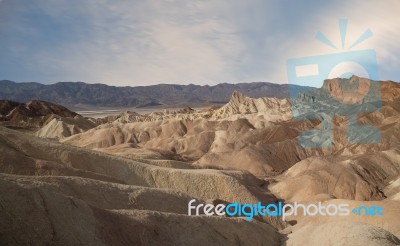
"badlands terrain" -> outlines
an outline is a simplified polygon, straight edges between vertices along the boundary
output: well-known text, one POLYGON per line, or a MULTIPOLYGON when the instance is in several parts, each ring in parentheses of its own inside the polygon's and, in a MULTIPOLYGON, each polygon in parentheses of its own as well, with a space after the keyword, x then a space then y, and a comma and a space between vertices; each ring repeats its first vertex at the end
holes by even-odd
POLYGON ((189 106, 145 114, 129 111, 101 118, 84 117, 57 104, 36 100, 21 103, 8 100, 0 100, 0 242, 4 245, 400 245, 400 84, 389 81, 371 83, 379 93, 368 95, 361 89, 358 94, 344 94, 343 84, 356 84, 362 89, 367 83, 365 79, 354 76, 347 80, 337 79, 326 80, 322 88, 302 90, 296 87, 296 98, 289 98, 287 91, 272 97, 250 97, 242 92, 234 91, 226 104, 195 109, 189 106), (256 217, 249 222, 242 217, 188 216, 187 204, 192 199, 205 203, 292 203, 296 202, 332 204, 347 203, 354 207, 378 205, 384 208, 384 216, 360 216, 352 213, 348 216, 291 216, 285 222, 279 217, 256 217), (375 144, 376 136, 367 131, 357 131, 349 138, 347 115, 355 114, 359 124, 372 126, 379 130, 379 142, 375 144), (326 127, 321 123, 328 119, 332 124, 332 144, 326 136, 315 131, 308 135, 301 134, 326 127), (323 148, 305 148, 299 140, 303 137, 308 143, 322 144, 323 148), (355 105, 350 107, 341 107, 336 100, 355 105))

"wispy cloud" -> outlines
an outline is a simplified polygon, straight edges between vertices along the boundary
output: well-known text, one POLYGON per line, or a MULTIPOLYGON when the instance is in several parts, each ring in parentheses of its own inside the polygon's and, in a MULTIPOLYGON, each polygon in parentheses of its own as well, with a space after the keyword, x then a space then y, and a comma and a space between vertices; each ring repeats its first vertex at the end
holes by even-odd
POLYGON ((313 38, 317 30, 321 30, 334 40, 338 38, 337 19, 345 17, 349 18, 349 39, 354 38, 350 32, 357 34, 369 26, 375 32, 374 41, 369 41, 364 43, 377 49, 384 77, 400 80, 400 76, 394 72, 394 67, 400 65, 399 56, 400 48, 398 44, 400 19, 395 11, 399 5, 395 0, 382 4, 371 1, 348 1, 345 6, 335 2, 327 3, 317 2, 303 4, 287 1, 266 2, 261 0, 241 1, 117 1, 113 0, 89 1, 66 0, 54 1, 45 0, 31 1, 18 0, 10 1, 6 0, 0 4, 0 35, 6 38, 0 40, 0 73, 2 78, 20 81, 39 81, 43 82, 76 81, 98 82, 119 85, 137 85, 161 83, 180 83, 213 84, 221 82, 266 81, 286 83, 286 59, 294 57, 332 52, 313 38))

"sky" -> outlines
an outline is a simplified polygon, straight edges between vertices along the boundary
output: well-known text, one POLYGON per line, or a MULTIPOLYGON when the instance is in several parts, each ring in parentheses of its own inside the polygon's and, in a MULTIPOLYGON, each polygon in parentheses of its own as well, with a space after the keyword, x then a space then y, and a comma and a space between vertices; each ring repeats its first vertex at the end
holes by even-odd
POLYGON ((89 83, 101 83, 119 86, 134 86, 158 84, 162 83, 212 85, 225 82, 232 83, 263 81, 278 83, 288 83, 287 66, 288 59, 370 49, 375 50, 380 79, 400 81, 400 0, 299 1, 281 0, 192 0, 188 1, 178 0, 131 0, 0 0, 0 78, 20 82, 38 82, 48 84, 63 81, 81 81, 89 83), (343 50, 338 23, 339 19, 348 19, 343 50), (351 44, 369 28, 373 36, 349 50, 351 44), (338 49, 333 48, 314 38, 319 31, 338 49))

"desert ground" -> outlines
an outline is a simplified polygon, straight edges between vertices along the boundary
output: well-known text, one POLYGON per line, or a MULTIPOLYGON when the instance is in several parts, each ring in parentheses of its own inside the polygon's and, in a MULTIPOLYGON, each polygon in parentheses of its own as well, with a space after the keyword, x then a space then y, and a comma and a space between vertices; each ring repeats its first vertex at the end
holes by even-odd
MULTIPOLYGON (((400 245, 400 84, 382 80, 379 84, 379 106, 375 100, 363 101, 359 106, 375 110, 358 115, 358 123, 374 126, 380 133, 379 143, 367 142, 372 139, 368 132, 357 132, 355 143, 348 140, 348 119, 338 116, 332 118, 333 144, 326 148, 304 148, 298 142, 303 131, 323 128, 321 120, 293 118, 294 102, 286 98, 263 97, 252 98, 235 91, 227 104, 204 107, 188 107, 157 110, 148 109, 92 112, 76 113, 62 106, 42 101, 20 103, 4 100, 0 102, 1 123, 0 130, 0 241, 2 245, 364 245, 400 245), (325 205, 347 203, 353 206, 382 206, 384 216, 360 216, 352 213, 348 216, 313 216, 293 215, 283 222, 280 217, 258 216, 249 221, 244 217, 188 215, 188 202, 193 199, 209 204, 246 203, 294 203, 315 204, 320 202, 325 205)), ((349 113, 340 111, 336 105, 326 105, 326 94, 337 95, 337 80, 326 80, 323 87, 309 92, 302 92, 296 101, 299 111, 318 113, 328 112, 349 113)), ((364 79, 353 76, 350 80, 362 84, 364 79)), ((309 136, 309 141, 320 141, 314 136, 309 136)))

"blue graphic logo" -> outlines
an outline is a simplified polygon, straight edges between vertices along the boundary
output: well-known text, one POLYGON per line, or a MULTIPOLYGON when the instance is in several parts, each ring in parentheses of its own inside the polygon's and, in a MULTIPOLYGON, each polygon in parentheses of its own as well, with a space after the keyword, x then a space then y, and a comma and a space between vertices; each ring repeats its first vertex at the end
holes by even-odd
POLYGON ((188 215, 191 216, 193 215, 198 216, 201 214, 208 216, 218 215, 216 216, 228 216, 233 217, 237 216, 241 217, 244 216, 248 222, 258 215, 264 217, 266 216, 275 217, 279 216, 284 221, 291 216, 303 215, 304 216, 348 216, 352 213, 359 216, 383 216, 383 208, 380 206, 361 206, 357 208, 350 209, 350 205, 346 203, 334 204, 324 204, 321 202, 308 204, 304 204, 295 202, 292 204, 285 204, 279 201, 276 205, 272 203, 264 205, 260 202, 253 204, 245 203, 244 205, 237 202, 226 204, 204 204, 202 203, 196 204, 196 199, 193 199, 188 202, 188 215))
POLYGON ((373 217, 378 215, 379 216, 383 216, 383 209, 382 207, 378 205, 379 206, 372 206, 368 207, 364 206, 361 206, 357 208, 352 209, 352 213, 360 216, 366 215, 364 216, 373 216, 373 217))
MULTIPOLYGON (((365 50, 350 51, 291 59, 287 60, 287 71, 289 86, 289 94, 292 106, 293 120, 320 120, 319 129, 305 130, 299 137, 299 144, 305 148, 331 148, 333 143, 333 135, 332 122, 335 116, 347 116, 347 143, 380 143, 381 137, 379 129, 369 125, 362 125, 358 123, 359 114, 373 112, 379 110, 382 106, 380 95, 378 67, 375 50, 370 49, 365 50), (323 82, 322 89, 313 88, 299 93, 295 85, 320 87, 323 82)), ((345 45, 347 26, 347 19, 339 20, 339 26, 341 41, 341 48, 345 50, 345 45)), ((348 47, 351 49, 372 36, 372 31, 368 29, 348 47)), ((323 33, 317 32, 316 39, 336 50, 338 49, 323 33)))

